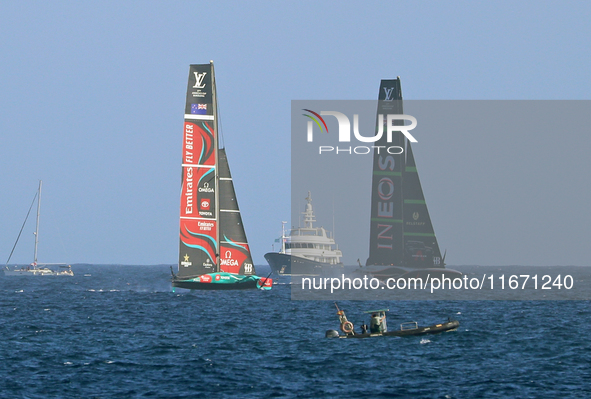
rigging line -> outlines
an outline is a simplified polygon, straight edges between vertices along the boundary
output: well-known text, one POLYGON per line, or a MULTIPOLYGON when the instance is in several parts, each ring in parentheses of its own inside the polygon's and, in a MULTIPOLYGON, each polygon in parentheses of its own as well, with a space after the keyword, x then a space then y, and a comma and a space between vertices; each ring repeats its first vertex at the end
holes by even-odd
POLYGON ((216 116, 218 123, 218 136, 221 140, 221 148, 225 148, 225 142, 223 132, 221 116, 220 117, 221 113, 219 102, 217 96, 217 91, 216 94, 216 100, 217 102, 216 107, 216 111, 217 115, 216 116))
POLYGON ((15 243, 10 254, 8 259, 6 263, 6 267, 7 266, 12 256, 16 246, 20 238, 22 232, 24 228, 29 215, 37 197, 38 193, 36 193, 30 207, 22 226, 19 233, 15 243))
POLYGON ((220 118, 219 121, 219 136, 221 139, 221 143, 222 147, 220 148, 225 148, 225 140, 223 132, 222 123, 220 118))

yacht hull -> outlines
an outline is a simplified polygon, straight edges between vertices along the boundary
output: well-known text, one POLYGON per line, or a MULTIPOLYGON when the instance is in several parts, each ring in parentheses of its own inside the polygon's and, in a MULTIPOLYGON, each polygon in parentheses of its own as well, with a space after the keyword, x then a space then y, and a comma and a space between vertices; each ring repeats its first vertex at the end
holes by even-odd
POLYGON ((281 253, 268 253, 264 255, 273 272, 280 276, 318 276, 343 271, 343 263, 332 264, 314 261, 299 257, 281 253))
POLYGON ((186 279, 173 275, 172 280, 172 286, 175 287, 194 290, 230 290, 253 289, 262 289, 267 290, 272 288, 272 278, 264 278, 252 275, 247 276, 220 272, 206 274, 193 278, 186 279))
POLYGON ((71 270, 63 271, 57 271, 49 269, 42 269, 36 268, 38 269, 21 269, 9 270, 5 269, 4 272, 5 276, 73 276, 73 272, 71 270))
POLYGON ((198 282, 187 280, 172 280, 172 286, 174 287, 195 290, 234 290, 249 289, 253 289, 257 288, 257 282, 255 281, 239 282, 227 284, 206 283, 198 282))

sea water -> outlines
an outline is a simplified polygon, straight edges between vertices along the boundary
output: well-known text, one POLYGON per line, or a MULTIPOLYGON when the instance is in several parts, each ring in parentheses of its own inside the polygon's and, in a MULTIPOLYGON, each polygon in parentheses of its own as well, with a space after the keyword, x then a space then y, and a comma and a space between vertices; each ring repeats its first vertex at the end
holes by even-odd
POLYGON ((325 331, 339 326, 333 301, 293 301, 289 284, 275 285, 272 291, 171 291, 169 266, 73 265, 75 277, 0 277, 0 398, 193 398, 200 397, 305 398, 330 397, 373 398, 379 397, 448 398, 591 398, 591 310, 589 301, 401 301, 384 303, 380 301, 344 301, 337 303, 357 326, 363 320, 363 310, 390 307, 388 322, 391 329, 401 322, 416 321, 425 326, 454 318, 461 322, 459 330, 430 336, 366 339, 325 339, 325 331))

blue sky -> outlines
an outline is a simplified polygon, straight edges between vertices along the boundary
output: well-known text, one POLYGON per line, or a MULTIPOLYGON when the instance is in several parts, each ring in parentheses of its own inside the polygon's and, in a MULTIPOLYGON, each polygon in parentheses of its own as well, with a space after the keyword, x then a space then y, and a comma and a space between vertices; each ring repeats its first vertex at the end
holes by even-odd
MULTIPOLYGON (((224 138, 246 229, 256 265, 262 263, 290 210, 290 101, 294 99, 376 99, 380 79, 402 76, 405 99, 589 100, 591 61, 589 51, 591 5, 581 2, 500 1, 496 2, 300 1, 279 2, 115 1, 85 2, 67 1, 0 2, 1 99, 0 118, 0 205, 1 209, 0 252, 7 258, 40 179, 44 180, 39 253, 41 262, 140 264, 176 263, 178 247, 178 217, 183 110, 189 64, 214 60, 224 138)), ((562 209, 581 216, 566 224, 557 217, 550 218, 541 245, 549 246, 558 235, 565 241, 559 264, 588 264, 585 242, 589 234, 589 162, 581 148, 589 148, 590 141, 579 135, 581 141, 563 144, 558 155, 569 158, 569 144, 581 158, 581 169, 574 159, 564 171, 564 198, 529 211, 525 225, 562 209)), ((454 253, 449 264, 496 264, 494 257, 479 258, 480 253, 463 242, 461 226, 437 220, 435 204, 445 202, 425 183, 444 170, 421 159, 420 148, 414 149, 440 244, 454 253)), ((493 250, 503 254, 498 264, 555 264, 533 247, 506 246, 498 239, 493 250), (522 257, 524 251, 534 255, 522 257)), ((34 226, 30 222, 11 262, 31 262, 34 226)), ((522 235, 528 228, 510 232, 492 219, 469 234, 482 236, 522 235)), ((488 188, 484 180, 461 184, 454 184, 481 193, 488 188)), ((514 165, 537 163, 534 150, 514 165)), ((523 180, 507 179, 507 192, 522 186, 523 180)), ((464 151, 474 151, 479 142, 464 142, 464 151)))

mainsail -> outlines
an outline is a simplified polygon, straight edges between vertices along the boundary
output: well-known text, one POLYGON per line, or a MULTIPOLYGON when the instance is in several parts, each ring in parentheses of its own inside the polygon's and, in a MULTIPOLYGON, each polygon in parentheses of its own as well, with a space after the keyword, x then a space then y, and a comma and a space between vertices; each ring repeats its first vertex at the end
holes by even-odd
MULTIPOLYGON (((402 265, 404 260, 403 239, 403 210, 402 175, 404 163, 404 154, 391 154, 375 150, 373 164, 370 234, 370 254, 366 265, 402 265)), ((378 101, 378 115, 395 114, 403 114, 401 88, 399 79, 381 81, 378 101)), ((401 132, 397 131, 392 133, 392 142, 388 144, 386 134, 377 141, 376 148, 384 148, 388 146, 397 146, 403 148, 404 144, 404 137, 401 132)))
POLYGON ((255 272, 240 214, 225 151, 218 148, 217 104, 213 64, 190 65, 189 81, 187 89, 184 129, 180 218, 179 279, 190 279, 209 273, 224 272, 252 276, 255 272))
MULTIPOLYGON (((375 150, 373 165, 370 235, 370 253, 366 265, 390 266, 400 266, 410 268, 443 268, 444 266, 424 197, 410 143, 401 132, 393 132, 391 144, 384 135, 378 142, 378 146, 397 146, 402 149, 398 155, 375 150)), ((400 78, 393 80, 381 80, 378 105, 378 115, 395 114, 403 114, 402 96, 400 78)), ((403 121, 395 121, 401 125, 403 121)))

